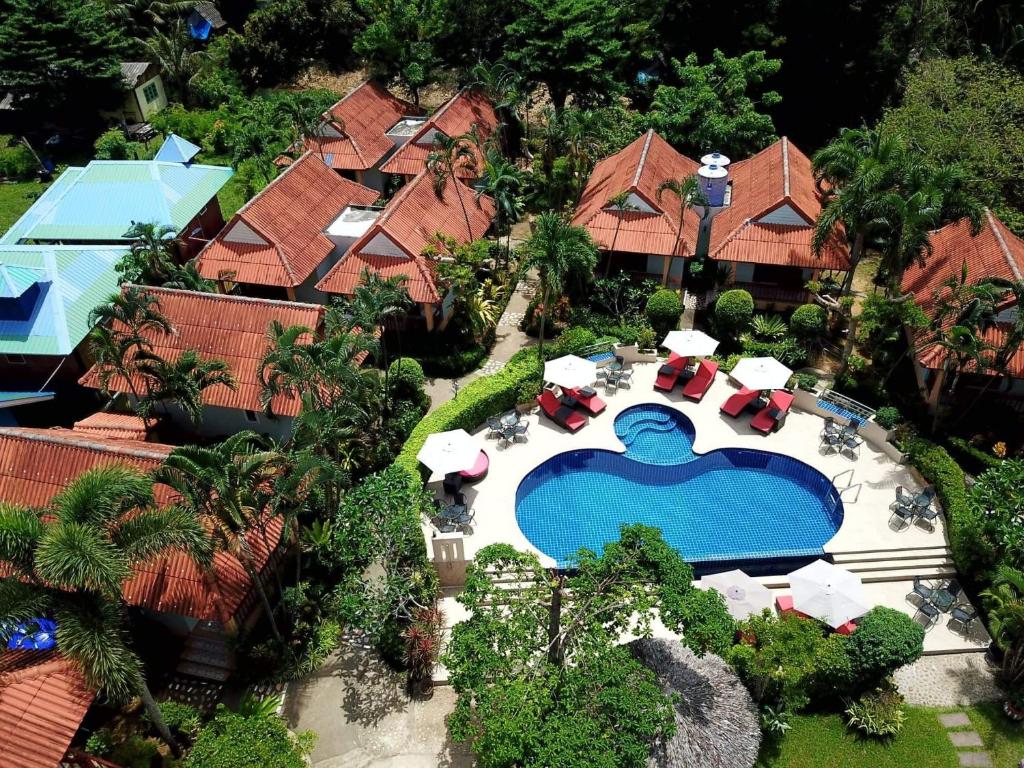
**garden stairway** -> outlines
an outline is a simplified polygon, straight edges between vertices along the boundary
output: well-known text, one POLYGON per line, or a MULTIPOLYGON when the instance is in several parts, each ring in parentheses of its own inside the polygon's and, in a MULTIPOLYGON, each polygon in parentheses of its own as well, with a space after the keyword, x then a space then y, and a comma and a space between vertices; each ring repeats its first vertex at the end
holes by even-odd
POLYGON ((175 674, 223 683, 229 678, 235 667, 235 658, 222 624, 215 622, 199 622, 187 638, 175 674))

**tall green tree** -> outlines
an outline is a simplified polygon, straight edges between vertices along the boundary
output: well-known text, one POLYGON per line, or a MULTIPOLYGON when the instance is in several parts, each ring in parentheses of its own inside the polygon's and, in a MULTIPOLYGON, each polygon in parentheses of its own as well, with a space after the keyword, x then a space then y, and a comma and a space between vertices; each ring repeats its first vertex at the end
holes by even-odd
POLYGON ((106 7, 107 15, 133 37, 144 37, 155 31, 171 25, 193 10, 195 3, 188 0, 101 0, 100 4, 106 7))
POLYGON ((387 82, 398 82, 408 91, 414 103, 418 105, 422 88, 434 80, 441 61, 434 43, 438 29, 439 8, 436 0, 356 0, 359 9, 369 22, 358 35, 353 46, 355 52, 364 58, 372 74, 387 82))
POLYGON ((384 372, 384 390, 388 398, 390 390, 388 379, 390 364, 389 351, 387 347, 387 336, 389 329, 397 319, 405 315, 412 307, 413 303, 404 284, 405 280, 404 276, 385 278, 367 269, 363 273, 359 284, 354 290, 345 308, 350 315, 353 328, 358 327, 369 333, 373 333, 380 329, 379 347, 381 355, 381 362, 384 372))
POLYGON ((35 116, 53 120, 55 115, 76 115, 77 124, 100 109, 114 109, 122 102, 124 89, 120 68, 126 49, 124 37, 116 27, 110 24, 101 3, 73 0, 3 0, 0 4, 0 90, 13 95, 14 105, 35 116))
POLYGON ((253 539, 258 538, 271 552, 279 542, 269 540, 265 527, 274 513, 275 485, 287 468, 287 458, 266 439, 252 432, 238 432, 220 443, 209 446, 184 446, 176 448, 154 474, 156 480, 167 485, 180 496, 182 507, 209 527, 216 548, 235 556, 245 569, 259 596, 274 638, 280 643, 282 639, 253 547, 253 539))
POLYGON ((600 556, 582 549, 572 571, 544 570, 535 556, 498 543, 480 550, 467 570, 466 587, 458 599, 471 617, 454 628, 444 661, 459 700, 448 724, 453 739, 469 742, 481 766, 536 768, 544 766, 625 768, 646 766, 653 740, 673 733, 672 701, 660 692, 655 677, 621 646, 622 634, 649 635, 654 614, 682 634, 684 642, 699 653, 711 650, 721 653, 732 643, 733 623, 719 594, 694 589, 692 570, 654 528, 623 526, 620 540, 607 544, 600 556), (505 581, 518 584, 515 591, 502 588, 505 581))
POLYGON ((133 284, 159 286, 169 279, 175 268, 176 244, 174 238, 176 232, 174 227, 153 222, 139 222, 132 225, 125 237, 130 240, 129 252, 115 268, 122 281, 133 284))
POLYGON ((183 20, 178 19, 164 28, 155 30, 143 41, 143 46, 153 61, 159 64, 163 75, 169 82, 174 96, 187 106, 193 102, 192 87, 195 78, 202 70, 208 59, 205 51, 196 50, 183 20))
POLYGON ((585 228, 570 225, 563 215, 555 213, 544 213, 537 218, 535 230, 524 247, 526 268, 536 268, 539 272, 542 296, 539 341, 539 354, 543 357, 545 325, 551 302, 560 295, 569 279, 575 275, 591 279, 598 260, 597 250, 585 228))
POLYGON ((775 127, 768 110, 782 101, 779 92, 765 89, 764 83, 781 69, 781 60, 768 58, 764 51, 750 51, 737 57, 729 57, 716 48, 709 63, 701 65, 696 54, 691 53, 682 61, 672 59, 673 78, 656 88, 649 114, 650 124, 667 140, 681 150, 698 156, 713 149, 740 156, 745 156, 761 150, 776 138, 775 127))
POLYGON ((571 95, 581 105, 608 104, 622 91, 621 73, 628 54, 623 26, 625 15, 620 5, 597 0, 522 0, 515 19, 507 28, 508 39, 504 53, 504 62, 523 77, 526 82, 546 85, 556 113, 560 112, 571 95))
POLYGON ((57 645, 62 654, 80 666, 88 685, 119 704, 139 695, 151 721, 176 754, 181 753, 146 683, 142 662, 129 644, 129 625, 122 589, 134 568, 173 552, 183 552, 204 566, 213 558, 209 539, 199 520, 182 506, 159 508, 154 500, 152 480, 138 471, 120 466, 109 466, 85 471, 53 498, 43 511, 0 503, 0 557, 9 569, 0 581, 0 614, 13 621, 28 621, 36 617, 51 616, 57 622, 57 645))
MULTIPOLYGON (((658 186, 656 195, 659 203, 666 194, 671 194, 676 200, 678 207, 678 222, 675 243, 673 251, 673 260, 678 253, 679 255, 686 212, 694 207, 702 207, 705 212, 702 217, 702 221, 706 218, 708 209, 708 201, 703 192, 699 177, 693 175, 678 179, 667 179, 658 186)), ((696 248, 696 242, 692 246, 696 248)))
POLYGON ((484 195, 490 196, 495 203, 495 222, 496 234, 507 233, 506 250, 506 264, 510 258, 512 226, 518 221, 523 212, 522 194, 525 181, 524 176, 515 163, 506 158, 501 152, 490 147, 485 153, 481 178, 477 188, 477 200, 484 195))
POLYGON ((983 592, 982 597, 988 611, 989 625, 995 645, 1004 653, 1001 665, 1001 678, 1010 691, 1019 691, 1024 683, 1024 572, 1008 566, 1002 566, 997 572, 991 587, 983 592))
POLYGON ((426 160, 426 168, 430 175, 432 186, 436 196, 441 199, 448 184, 456 185, 456 195, 459 200, 466 228, 466 236, 470 240, 474 239, 472 229, 462 190, 458 188, 460 175, 467 175, 471 178, 476 178, 480 173, 470 135, 450 137, 438 132, 434 136, 432 148, 426 160))

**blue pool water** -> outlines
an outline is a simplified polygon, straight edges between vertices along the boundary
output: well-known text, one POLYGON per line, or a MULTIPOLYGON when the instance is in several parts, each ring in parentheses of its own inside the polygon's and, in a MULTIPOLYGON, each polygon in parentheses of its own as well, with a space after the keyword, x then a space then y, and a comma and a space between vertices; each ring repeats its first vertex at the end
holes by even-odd
POLYGON ((785 455, 753 449, 721 449, 697 455, 692 448, 695 431, 691 421, 677 410, 657 404, 644 404, 624 410, 615 420, 616 433, 626 449, 625 454, 590 448, 558 454, 532 470, 521 482, 516 495, 516 520, 531 544, 566 567, 582 546, 599 553, 606 542, 616 540, 623 523, 640 523, 661 529, 665 540, 694 564, 778 560, 817 556, 842 523, 843 507, 837 491, 826 477, 808 465, 785 455))

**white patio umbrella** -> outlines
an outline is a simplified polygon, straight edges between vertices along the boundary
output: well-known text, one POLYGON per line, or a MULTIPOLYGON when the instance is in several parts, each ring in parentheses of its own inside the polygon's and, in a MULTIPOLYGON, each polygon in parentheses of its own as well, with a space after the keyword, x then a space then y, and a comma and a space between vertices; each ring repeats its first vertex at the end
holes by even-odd
POLYGON ((678 330, 669 332, 661 345, 682 357, 700 357, 713 354, 719 345, 719 341, 711 337, 702 331, 689 329, 691 330, 678 330))
POLYGON ((787 575, 792 589, 794 609, 819 619, 835 628, 868 612, 871 606, 867 606, 860 577, 850 572, 820 559, 787 575))
POLYGON ((544 377, 545 381, 555 384, 564 389, 571 389, 588 386, 596 380, 597 367, 596 363, 574 355, 567 355, 545 363, 544 370, 544 377))
POLYGON ((757 358, 744 358, 739 361, 730 374, 731 377, 745 387, 755 390, 761 390, 778 389, 784 387, 792 375, 792 370, 787 367, 773 357, 761 357, 757 358))
POLYGON ((744 619, 751 615, 759 614, 763 610, 773 605, 772 591, 740 569, 704 576, 698 583, 699 588, 713 589, 722 594, 725 599, 728 612, 733 618, 744 619))
POLYGON ((458 429, 429 435, 417 455, 417 459, 435 473, 444 474, 463 471, 472 468, 482 450, 477 441, 463 429, 458 429))

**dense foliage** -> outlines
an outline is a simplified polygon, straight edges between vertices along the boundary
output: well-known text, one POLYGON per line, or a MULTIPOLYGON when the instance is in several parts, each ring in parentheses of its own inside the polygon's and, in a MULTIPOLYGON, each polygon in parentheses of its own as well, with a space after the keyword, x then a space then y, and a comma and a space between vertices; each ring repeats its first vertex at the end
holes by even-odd
POLYGON ((719 331, 732 336, 736 336, 745 331, 752 321, 754 304, 750 293, 742 289, 733 289, 723 292, 717 299, 714 306, 714 318, 715 324, 719 331))
POLYGON ((669 331, 678 327, 680 316, 682 312, 682 305, 678 292, 668 289, 660 289, 651 295, 647 302, 645 309, 646 317, 656 333, 662 336, 669 331))
POLYGON ((854 681, 862 687, 870 687, 878 684, 895 670, 918 659, 923 651, 924 629, 910 617, 901 611, 883 606, 876 606, 858 620, 856 630, 847 638, 846 643, 854 681))
POLYGON ((994 549, 994 559, 1020 569, 1024 568, 1024 526, 1021 519, 1024 514, 1024 459, 1008 459, 982 473, 967 494, 967 508, 971 517, 982 521, 981 535, 994 549))
POLYGON ((248 715, 228 710, 221 706, 214 718, 201 730, 184 764, 185 768, 306 768, 305 756, 312 748, 315 736, 311 731, 292 737, 283 719, 275 715, 252 714, 248 715))
POLYGON ((812 341, 821 338, 826 330, 827 314, 822 306, 815 304, 805 304, 794 310, 789 322, 789 328, 798 339, 806 341, 812 341))

